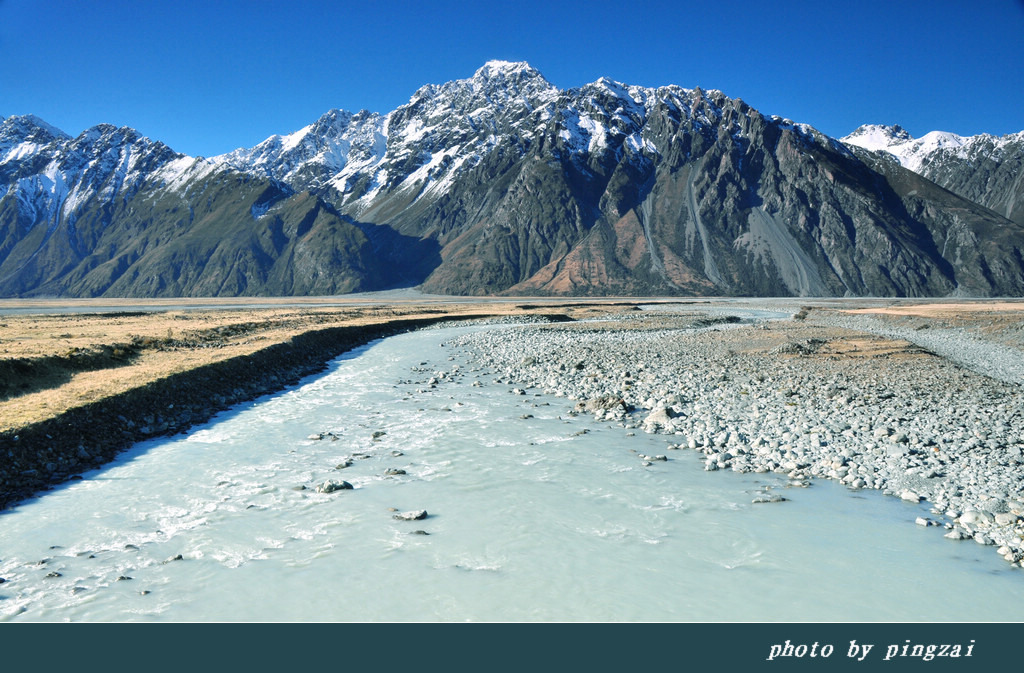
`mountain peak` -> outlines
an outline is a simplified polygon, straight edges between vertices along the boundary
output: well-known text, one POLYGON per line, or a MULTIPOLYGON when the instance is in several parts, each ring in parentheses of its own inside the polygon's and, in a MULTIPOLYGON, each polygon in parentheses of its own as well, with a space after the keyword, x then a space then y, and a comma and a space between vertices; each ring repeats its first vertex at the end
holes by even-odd
POLYGON ((0 135, 16 134, 24 136, 42 131, 52 137, 66 139, 70 137, 67 133, 32 114, 16 115, 0 119, 0 135))
POLYGON ((497 74, 523 73, 534 74, 540 73, 525 61, 515 62, 500 60, 490 60, 477 70, 473 77, 485 77, 497 74))
POLYGON ((955 151, 969 143, 971 139, 947 132, 932 131, 916 139, 899 125, 863 125, 840 141, 846 144, 856 146, 872 151, 881 151, 893 155, 904 167, 919 173, 922 168, 937 151, 955 151))
POLYGON ((521 89, 525 86, 530 89, 550 89, 554 88, 539 71, 531 66, 526 62, 513 62, 498 60, 491 60, 486 63, 474 73, 473 77, 468 80, 460 80, 454 84, 471 84, 474 88, 483 86, 488 89, 498 88, 521 89))
POLYGON ((845 143, 858 146, 872 151, 887 150, 895 145, 900 145, 915 140, 912 136, 899 125, 867 124, 860 126, 851 133, 840 140, 845 143))

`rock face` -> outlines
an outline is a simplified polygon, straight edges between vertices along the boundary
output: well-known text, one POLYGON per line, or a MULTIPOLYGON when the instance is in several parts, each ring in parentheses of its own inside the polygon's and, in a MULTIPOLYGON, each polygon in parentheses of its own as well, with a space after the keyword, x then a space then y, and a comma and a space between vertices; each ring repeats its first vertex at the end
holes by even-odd
POLYGON ((963 139, 947 133, 920 143, 896 127, 864 127, 840 142, 804 125, 764 114, 716 90, 634 87, 604 79, 575 89, 559 90, 526 63, 489 62, 468 79, 421 87, 404 106, 386 114, 333 110, 301 130, 211 160, 186 158, 130 129, 98 126, 73 139, 33 117, 10 117, 0 124, 0 176, 7 189, 0 203, 0 295, 126 296, 320 294, 419 285, 427 292, 455 294, 674 295, 1018 295, 1024 293, 1021 137, 963 139))

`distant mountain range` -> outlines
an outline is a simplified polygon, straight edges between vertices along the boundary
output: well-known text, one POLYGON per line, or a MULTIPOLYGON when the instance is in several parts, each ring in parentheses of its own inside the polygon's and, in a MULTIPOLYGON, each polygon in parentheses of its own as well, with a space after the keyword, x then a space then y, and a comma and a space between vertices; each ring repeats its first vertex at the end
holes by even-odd
POLYGON ((415 286, 432 293, 537 295, 973 296, 1024 295, 1024 135, 962 137, 937 131, 915 140, 898 126, 864 126, 839 140, 806 125, 767 115, 720 92, 675 87, 645 88, 604 80, 560 91, 527 63, 489 62, 468 79, 421 87, 406 104, 387 114, 331 110, 304 129, 208 160, 185 156, 128 128, 98 125, 73 138, 34 116, 0 118, 0 296, 135 297, 275 295, 320 295, 415 286))

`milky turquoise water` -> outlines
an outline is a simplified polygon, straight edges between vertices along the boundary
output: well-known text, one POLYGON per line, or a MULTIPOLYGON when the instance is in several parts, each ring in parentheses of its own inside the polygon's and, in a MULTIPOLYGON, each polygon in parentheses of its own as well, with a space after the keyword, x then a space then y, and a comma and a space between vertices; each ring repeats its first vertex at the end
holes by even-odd
POLYGON ((442 344, 465 327, 405 334, 373 344, 333 363, 329 371, 288 391, 235 408, 185 435, 143 443, 103 469, 0 515, 0 621, 1018 621, 1024 596, 1024 574, 1007 566, 989 547, 943 539, 941 530, 912 524, 928 508, 822 481, 807 489, 789 488, 779 476, 705 472, 695 453, 666 450, 671 440, 567 415, 573 403, 561 398, 519 395, 442 344), (347 480, 355 488, 323 495, 312 488, 328 479, 347 480), (751 504, 766 488, 787 497, 784 503, 751 504), (395 511, 428 510, 424 521, 396 521, 395 511), (670 460, 644 467, 636 454, 666 454, 670 460), (308 437, 332 431, 338 439, 308 437), (335 469, 348 456, 352 466, 335 469), (407 474, 384 475, 389 467, 407 474))

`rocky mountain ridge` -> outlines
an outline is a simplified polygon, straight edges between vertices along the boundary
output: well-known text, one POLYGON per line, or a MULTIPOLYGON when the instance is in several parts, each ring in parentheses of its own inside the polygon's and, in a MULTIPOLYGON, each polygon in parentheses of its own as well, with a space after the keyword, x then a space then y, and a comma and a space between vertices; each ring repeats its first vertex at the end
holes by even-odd
POLYGON ((1024 224, 1024 131, 999 137, 988 134, 966 137, 944 132, 931 132, 916 140, 899 126, 865 125, 843 138, 842 142, 893 157, 903 166, 959 195, 990 208, 1018 224, 1024 224))
POLYGON ((767 115, 716 90, 632 87, 605 79, 575 89, 559 90, 528 64, 494 61, 464 80, 424 86, 391 114, 331 110, 306 128, 210 160, 186 157, 131 130, 100 125, 73 139, 34 117, 12 117, 0 121, 0 174, 7 192, 0 200, 0 295, 123 296, 325 294, 418 285, 427 291, 454 294, 608 294, 988 296, 1024 294, 1024 209, 1020 208, 1024 132, 1003 138, 931 134, 917 141, 899 127, 864 127, 839 141, 802 124, 767 115))

